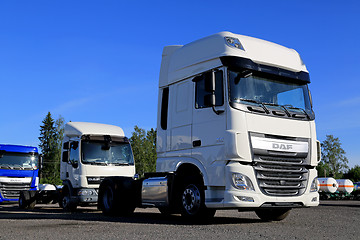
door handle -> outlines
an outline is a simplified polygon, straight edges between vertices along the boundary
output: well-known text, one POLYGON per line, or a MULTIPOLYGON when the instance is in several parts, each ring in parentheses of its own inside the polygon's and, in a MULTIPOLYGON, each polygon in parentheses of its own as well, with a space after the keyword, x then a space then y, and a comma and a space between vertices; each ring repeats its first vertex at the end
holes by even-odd
POLYGON ((197 140, 193 141, 193 147, 197 147, 201 146, 201 140, 197 140))

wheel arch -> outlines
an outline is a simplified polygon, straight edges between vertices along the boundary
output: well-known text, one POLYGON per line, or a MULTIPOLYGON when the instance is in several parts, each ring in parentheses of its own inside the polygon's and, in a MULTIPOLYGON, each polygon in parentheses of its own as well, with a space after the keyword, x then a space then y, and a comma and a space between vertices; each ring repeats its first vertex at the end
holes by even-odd
POLYGON ((71 180, 64 180, 63 183, 62 193, 65 189, 69 189, 68 190, 72 196, 75 194, 74 189, 70 181, 71 180))
POLYGON ((197 176, 201 179, 204 186, 206 186, 208 182, 207 176, 204 168, 202 165, 198 165, 191 162, 180 162, 177 166, 175 173, 177 174, 175 175, 179 177, 192 176, 197 176))

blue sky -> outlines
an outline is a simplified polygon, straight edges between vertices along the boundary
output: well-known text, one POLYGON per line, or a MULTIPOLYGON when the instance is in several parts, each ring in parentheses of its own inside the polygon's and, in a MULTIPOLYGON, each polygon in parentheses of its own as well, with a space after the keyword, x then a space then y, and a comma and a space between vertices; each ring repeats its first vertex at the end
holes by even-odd
POLYGON ((1 86, 0 143, 38 145, 39 127, 48 110, 57 118, 60 114, 67 121, 88 121, 118 125, 124 128, 126 134, 130 135, 135 124, 146 129, 156 128, 157 90, 162 48, 167 45, 184 44, 208 35, 225 30, 271 41, 297 50, 301 55, 310 73, 312 91, 317 128, 318 140, 323 141, 328 133, 340 138, 351 167, 360 163, 360 81, 359 73, 360 67, 360 3, 356 1, 246 1, 113 1, 109 0, 99 1, 18 1, 0 1, 0 82, 1 86))

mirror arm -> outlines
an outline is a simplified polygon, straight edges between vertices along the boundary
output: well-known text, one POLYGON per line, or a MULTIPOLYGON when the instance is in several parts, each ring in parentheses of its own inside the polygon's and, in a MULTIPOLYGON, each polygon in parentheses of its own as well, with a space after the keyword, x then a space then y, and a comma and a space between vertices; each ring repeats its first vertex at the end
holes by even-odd
POLYGON ((219 114, 224 113, 224 110, 216 110, 214 105, 213 107, 212 105, 212 109, 217 115, 221 115, 219 114))

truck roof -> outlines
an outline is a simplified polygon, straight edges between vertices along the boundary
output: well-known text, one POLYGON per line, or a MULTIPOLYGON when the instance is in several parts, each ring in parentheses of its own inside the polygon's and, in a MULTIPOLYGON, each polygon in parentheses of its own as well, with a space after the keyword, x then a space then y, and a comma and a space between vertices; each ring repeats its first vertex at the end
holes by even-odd
POLYGON ((0 144, 0 151, 12 152, 25 153, 38 153, 38 151, 37 147, 29 146, 18 145, 6 144, 0 144))
POLYGON ((84 122, 69 122, 65 124, 64 133, 65 135, 70 137, 72 136, 93 135, 91 136, 98 135, 108 135, 121 137, 125 137, 125 135, 123 129, 117 126, 105 124, 96 123, 84 122))
POLYGON ((306 67, 303 63, 299 55, 295 50, 267 41, 255 38, 228 32, 220 32, 185 45, 179 45, 167 46, 163 49, 162 62, 160 73, 160 87, 173 83, 187 77, 192 76, 209 69, 221 66, 220 57, 229 56, 239 57, 249 59, 256 63, 276 67, 295 72, 307 71, 306 67), (225 37, 237 38, 242 45, 242 49, 233 47, 226 43, 225 37), (201 62, 201 66, 197 65, 201 62))

